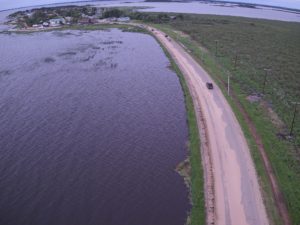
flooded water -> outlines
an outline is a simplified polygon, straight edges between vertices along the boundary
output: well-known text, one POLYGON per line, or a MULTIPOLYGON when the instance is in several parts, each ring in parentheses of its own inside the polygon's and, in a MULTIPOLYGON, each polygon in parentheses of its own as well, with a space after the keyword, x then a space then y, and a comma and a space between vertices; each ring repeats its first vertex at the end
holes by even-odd
POLYGON ((162 2, 158 2, 153 4, 149 3, 144 3, 130 4, 135 6, 152 7, 154 8, 145 9, 141 11, 156 12, 163 12, 186 13, 202 14, 217 15, 232 16, 252 18, 275 20, 283 21, 300 22, 300 13, 297 13, 289 11, 285 11, 273 8, 267 7, 263 7, 257 6, 257 8, 240 7, 236 5, 227 3, 228 4, 218 3, 209 3, 209 4, 201 2, 194 2, 182 3, 178 2, 170 3, 162 2))
POLYGON ((190 208, 187 189, 182 178, 174 170, 177 164, 187 157, 186 142, 188 137, 183 94, 176 74, 168 68, 169 62, 160 47, 152 37, 144 34, 122 32, 118 30, 105 31, 57 31, 29 34, 0 34, 0 125, 0 225, 83 225, 183 225, 190 208))

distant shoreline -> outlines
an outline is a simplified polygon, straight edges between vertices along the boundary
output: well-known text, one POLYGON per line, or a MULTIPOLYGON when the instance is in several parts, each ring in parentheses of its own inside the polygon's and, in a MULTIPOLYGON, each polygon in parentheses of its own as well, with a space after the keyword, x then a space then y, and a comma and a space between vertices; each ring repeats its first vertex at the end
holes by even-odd
POLYGON ((44 8, 75 6, 84 6, 88 5, 100 8, 107 7, 105 8, 114 7, 145 7, 144 9, 140 9, 141 12, 151 12, 172 13, 205 14, 210 15, 229 16, 250 18, 259 19, 274 20, 286 22, 300 22, 300 10, 273 6, 265 6, 256 4, 242 3, 235 3, 231 1, 219 1, 221 0, 211 1, 200 0, 198 1, 189 1, 185 2, 181 1, 160 0, 132 1, 132 2, 124 0, 120 1, 119 0, 113 1, 88 1, 85 0, 76 2, 75 1, 62 3, 57 3, 33 6, 31 7, 22 7, 0 11, 0 25, 5 23, 6 17, 10 14, 16 12, 44 8), (179 5, 184 4, 182 7, 179 5), (167 5, 170 4, 170 7, 167 5))
POLYGON ((96 0, 94 1, 84 1, 84 0, 82 1, 67 2, 61 3, 44 4, 42 5, 26 6, 13 8, 0 10, 0 13, 3 12, 11 11, 16 10, 29 9, 33 9, 41 7, 48 7, 55 6, 53 7, 58 6, 56 7, 68 5, 70 4, 71 5, 75 3, 76 6, 76 3, 83 3, 87 2, 85 3, 92 2, 100 2, 96 0))
POLYGON ((254 3, 240 2, 229 1, 211 0, 194 0, 190 1, 176 0, 145 0, 145 2, 167 2, 174 3, 174 2, 178 3, 183 2, 181 3, 197 2, 201 2, 207 4, 212 4, 216 3, 221 4, 232 4, 237 6, 240 7, 256 8, 257 6, 260 7, 264 7, 274 9, 281 9, 278 11, 290 12, 298 14, 300 14, 300 9, 285 7, 279 6, 275 6, 263 4, 254 3))
MULTIPOLYGON (((278 6, 274 6, 262 4, 253 3, 239 2, 228 1, 212 0, 198 0, 192 1, 174 0, 176 1, 168 0, 143 0, 145 1, 133 2, 128 1, 127 3, 138 3, 149 2, 147 3, 156 2, 168 2, 172 3, 176 2, 176 3, 180 2, 185 3, 196 2, 200 2, 208 4, 212 4, 216 3, 223 4, 232 4, 237 6, 238 7, 247 7, 251 8, 262 7, 273 9, 280 11, 293 13, 298 14, 300 14, 300 9, 286 7, 278 6)), ((99 3, 103 1, 95 0, 81 0, 83 1, 78 1, 66 2, 58 3, 44 4, 40 5, 26 6, 0 10, 0 14, 2 12, 15 10, 26 9, 44 7, 52 6, 69 5, 75 4, 89 3, 93 4, 94 3, 99 3)), ((110 1, 112 2, 112 3, 117 1, 114 0, 110 1)), ((127 2, 123 2, 121 3, 125 3, 127 2)))

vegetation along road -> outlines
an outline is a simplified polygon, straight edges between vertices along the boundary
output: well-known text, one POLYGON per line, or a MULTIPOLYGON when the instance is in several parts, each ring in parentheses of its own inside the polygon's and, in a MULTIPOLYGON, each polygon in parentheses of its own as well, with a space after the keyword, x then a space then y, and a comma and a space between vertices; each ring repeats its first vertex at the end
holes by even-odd
POLYGON ((210 193, 206 193, 206 210, 208 223, 215 224, 251 224, 255 225, 264 224, 268 224, 266 213, 259 187, 257 177, 248 146, 239 124, 220 89, 215 84, 213 90, 206 89, 206 82, 211 82, 211 78, 193 58, 178 44, 168 37, 161 31, 148 27, 148 28, 170 53, 180 68, 184 75, 190 90, 195 106, 197 121, 202 121, 199 127, 199 133, 206 136, 205 143, 209 152, 206 156, 202 154, 202 157, 210 157, 208 160, 204 158, 206 187, 211 184, 212 188, 210 193), (208 175, 210 168, 212 173, 208 175), (201 128, 205 130, 204 135, 201 128))

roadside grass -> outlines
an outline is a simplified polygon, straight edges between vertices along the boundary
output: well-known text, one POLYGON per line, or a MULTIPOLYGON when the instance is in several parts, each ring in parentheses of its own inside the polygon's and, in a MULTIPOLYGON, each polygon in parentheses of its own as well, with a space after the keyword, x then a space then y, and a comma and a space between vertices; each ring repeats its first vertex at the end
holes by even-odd
MULTIPOLYGON (((247 84, 247 79, 241 81, 232 78, 231 87, 236 94, 240 102, 250 116, 259 134, 262 138, 263 143, 269 159, 278 181, 279 186, 284 195, 293 224, 300 224, 300 189, 300 174, 299 153, 295 144, 288 141, 279 139, 277 136, 278 129, 271 121, 265 109, 258 103, 250 103, 246 98, 250 92, 246 88, 252 85, 250 84, 251 80, 247 84)), ((215 50, 213 45, 207 48, 203 47, 201 40, 202 35, 192 38, 188 35, 183 35, 190 26, 177 26, 172 24, 155 24, 153 25, 162 30, 176 40, 184 45, 185 47, 193 56, 211 75, 221 89, 235 113, 241 125, 249 145, 259 178, 263 193, 268 216, 273 224, 283 224, 277 210, 272 194, 272 190, 260 155, 254 140, 245 121, 240 111, 232 98, 227 95, 227 91, 223 81, 227 79, 227 75, 230 75, 234 72, 226 67, 233 66, 225 62, 231 60, 224 55, 222 56, 223 60, 211 53, 215 50), (184 33, 178 32, 183 31, 184 33)), ((297 81, 298 78, 293 80, 288 88, 293 88, 297 93, 297 81)), ((224 21, 224 17, 212 16, 217 22, 219 20, 224 21)), ((240 75, 247 76, 243 71, 243 67, 239 65, 240 75)), ((238 21, 241 18, 234 18, 228 17, 229 19, 238 21)), ((255 22, 259 27, 260 21, 255 19, 255 22)), ((285 23, 278 22, 278 26, 283 26, 285 23)), ((277 21, 270 24, 276 27, 277 21)), ((245 49, 252 48, 249 44, 245 49)), ((264 51, 259 53, 264 57, 264 51)), ((294 61, 293 67, 298 67, 294 61)), ((199 20, 206 16, 200 16, 199 20)), ((214 41, 216 37, 210 37, 214 41)), ((264 24, 269 22, 261 21, 264 24)), ((199 34, 192 33, 194 36, 199 34)), ((296 70, 300 68, 292 69, 290 70, 296 70)), ((253 82, 258 86, 260 84, 253 82)), ((297 61, 298 58, 293 60, 297 61)))
POLYGON ((94 24, 90 25, 75 25, 68 27, 62 28, 62 30, 68 29, 73 30, 105 30, 113 28, 116 28, 121 30, 124 32, 134 32, 143 33, 147 33, 144 29, 137 27, 124 24, 94 24))
POLYGON ((185 102, 187 114, 189 131, 189 144, 191 171, 191 192, 192 208, 190 214, 190 225, 196 225, 205 224, 205 216, 204 183, 203 172, 201 160, 200 149, 200 141, 199 137, 197 121, 196 120, 193 102, 187 86, 183 76, 180 70, 176 64, 170 56, 168 56, 170 59, 172 67, 177 74, 179 78, 184 94, 185 98, 185 102))
MULTIPOLYGON (((189 158, 191 169, 190 187, 191 189, 191 200, 192 206, 190 214, 187 223, 189 225, 205 225, 205 209, 204 188, 204 184, 203 171, 200 152, 200 142, 198 128, 193 101, 191 96, 187 85, 183 75, 179 68, 171 56, 162 44, 157 40, 160 45, 164 51, 165 55, 168 57, 171 64, 171 68, 175 71, 179 79, 184 95, 186 111, 187 111, 187 120, 189 131, 189 158)), ((152 35, 155 39, 157 38, 152 35)))
MULTIPOLYGON (((266 81, 264 98, 280 117, 286 125, 285 129, 279 131, 288 135, 292 119, 294 106, 292 102, 299 101, 300 97, 300 28, 299 23, 263 20, 245 18, 233 17, 202 15, 188 15, 184 14, 184 19, 172 20, 165 23, 175 29, 181 31, 190 36, 192 40, 199 44, 212 53, 217 53, 216 61, 232 74, 232 79, 241 86, 241 91, 247 95, 256 94, 262 94, 265 75, 264 69, 271 69, 268 73, 266 81), (234 65, 235 57, 237 57, 236 69, 234 65)), ((300 119, 297 119, 295 125, 294 131, 295 137, 295 142, 300 148, 300 119)))

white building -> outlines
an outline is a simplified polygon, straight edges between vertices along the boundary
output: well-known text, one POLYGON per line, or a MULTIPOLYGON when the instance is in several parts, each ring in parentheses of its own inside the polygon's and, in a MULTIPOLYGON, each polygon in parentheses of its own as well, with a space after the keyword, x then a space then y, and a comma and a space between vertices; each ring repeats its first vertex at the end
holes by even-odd
POLYGON ((72 22, 73 18, 71 17, 65 17, 66 22, 72 22))
POLYGON ((42 26, 43 24, 43 27, 49 27, 49 23, 47 22, 43 22, 42 26))
POLYGON ((53 19, 49 20, 49 23, 51 27, 60 26, 61 24, 65 24, 66 22, 64 18, 55 18, 57 19, 53 19))
POLYGON ((121 17, 116 20, 119 22, 129 22, 130 20, 130 18, 128 17, 121 17))
POLYGON ((97 8, 95 15, 97 18, 101 18, 103 15, 103 13, 104 9, 102 8, 97 8))

